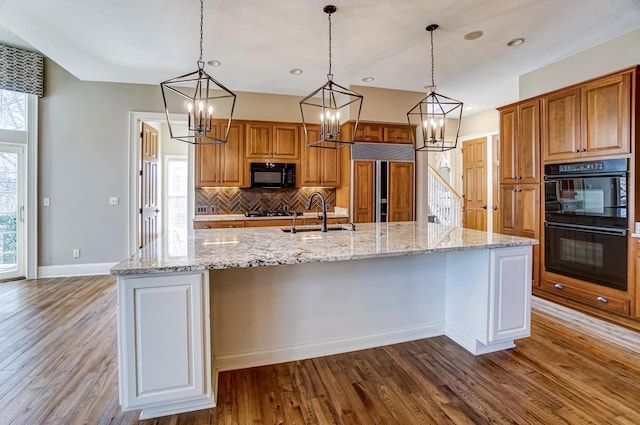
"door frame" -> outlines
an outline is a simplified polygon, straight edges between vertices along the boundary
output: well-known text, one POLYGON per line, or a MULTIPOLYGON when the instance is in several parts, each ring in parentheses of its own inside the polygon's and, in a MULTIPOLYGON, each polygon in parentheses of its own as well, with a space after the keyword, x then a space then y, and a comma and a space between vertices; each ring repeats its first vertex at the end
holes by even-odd
MULTIPOLYGON (((487 205, 493 205, 494 197, 499 196, 499 193, 494 195, 492 182, 495 177, 493 174, 493 164, 490 164, 490 161, 493 157, 493 152, 492 137, 496 135, 499 137, 499 129, 495 130, 467 135, 459 138, 459 145, 461 148, 465 141, 482 138, 486 138, 486 142, 487 190, 487 205)), ((497 227, 500 223, 493 223, 493 214, 489 214, 490 209, 488 206, 487 213, 487 232, 497 233, 499 229, 497 227)), ((454 177, 457 179, 461 179, 462 172, 463 166, 463 159, 461 150, 456 149, 459 154, 455 159, 458 170, 461 170, 459 174, 454 177)))
MULTIPOLYGON (((129 159, 128 168, 129 182, 128 205, 128 255, 134 255, 138 250, 138 236, 140 229, 138 214, 140 194, 140 181, 139 177, 141 160, 141 139, 140 135, 143 122, 162 123, 166 123, 166 116, 164 113, 152 112, 137 112, 131 111, 129 114, 129 159)), ((187 213, 188 217, 193 217, 194 213, 194 168, 193 164, 194 152, 194 147, 190 144, 187 155, 188 167, 188 186, 187 213)), ((177 120, 187 122, 187 115, 177 115, 177 120)), ((189 225, 187 230, 191 231, 189 225)))
POLYGON ((19 146, 23 148, 23 203, 25 213, 23 245, 21 254, 23 258, 23 271, 26 279, 37 279, 38 273, 38 198, 38 96, 26 94, 27 109, 26 132, 6 130, 1 130, 3 142, 9 145, 19 146))

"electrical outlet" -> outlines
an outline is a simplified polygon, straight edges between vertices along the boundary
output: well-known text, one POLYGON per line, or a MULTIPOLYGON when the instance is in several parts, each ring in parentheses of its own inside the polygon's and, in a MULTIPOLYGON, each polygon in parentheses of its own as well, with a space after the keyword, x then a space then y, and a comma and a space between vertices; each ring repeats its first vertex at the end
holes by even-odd
POLYGON ((215 212, 215 206, 211 206, 213 207, 210 207, 210 212, 213 213, 215 212))
POLYGON ((50 198, 46 197, 44 198, 43 199, 43 206, 47 207, 50 206, 50 198))
POLYGON ((109 200, 109 204, 112 205, 118 205, 119 203, 119 198, 117 197, 110 197, 109 200))
POLYGON ((80 250, 78 249, 73 249, 73 258, 79 258, 80 256, 80 250))

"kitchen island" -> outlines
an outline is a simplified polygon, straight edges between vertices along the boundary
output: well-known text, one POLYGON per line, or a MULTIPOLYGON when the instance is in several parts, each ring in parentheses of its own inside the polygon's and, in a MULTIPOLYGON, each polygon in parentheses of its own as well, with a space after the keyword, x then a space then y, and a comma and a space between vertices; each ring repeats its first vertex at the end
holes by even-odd
POLYGON ((358 224, 355 230, 285 232, 277 227, 197 230, 182 238, 157 240, 111 270, 118 278, 118 332, 120 399, 123 410, 143 409, 142 418, 214 407, 218 372, 332 354, 446 334, 475 355, 514 347, 514 339, 529 336, 530 320, 531 248, 535 240, 420 222, 358 224))

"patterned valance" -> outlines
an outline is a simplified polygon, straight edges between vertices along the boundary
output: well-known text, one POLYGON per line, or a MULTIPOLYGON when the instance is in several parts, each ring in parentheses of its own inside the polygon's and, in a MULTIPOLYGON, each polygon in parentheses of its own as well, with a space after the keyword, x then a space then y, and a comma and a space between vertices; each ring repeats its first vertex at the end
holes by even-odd
POLYGON ((39 54, 8 46, 0 44, 0 89, 21 92, 36 95, 42 98, 43 94, 43 56, 39 54))

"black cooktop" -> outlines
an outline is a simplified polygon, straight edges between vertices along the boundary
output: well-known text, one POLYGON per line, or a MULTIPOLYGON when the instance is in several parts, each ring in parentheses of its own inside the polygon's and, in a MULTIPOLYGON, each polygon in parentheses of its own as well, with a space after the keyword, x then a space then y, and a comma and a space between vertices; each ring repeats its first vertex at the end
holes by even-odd
POLYGON ((302 212, 298 212, 286 210, 275 210, 269 211, 265 210, 246 211, 245 215, 247 217, 289 217, 294 215, 294 213, 297 213, 297 216, 301 216, 304 214, 302 212))

